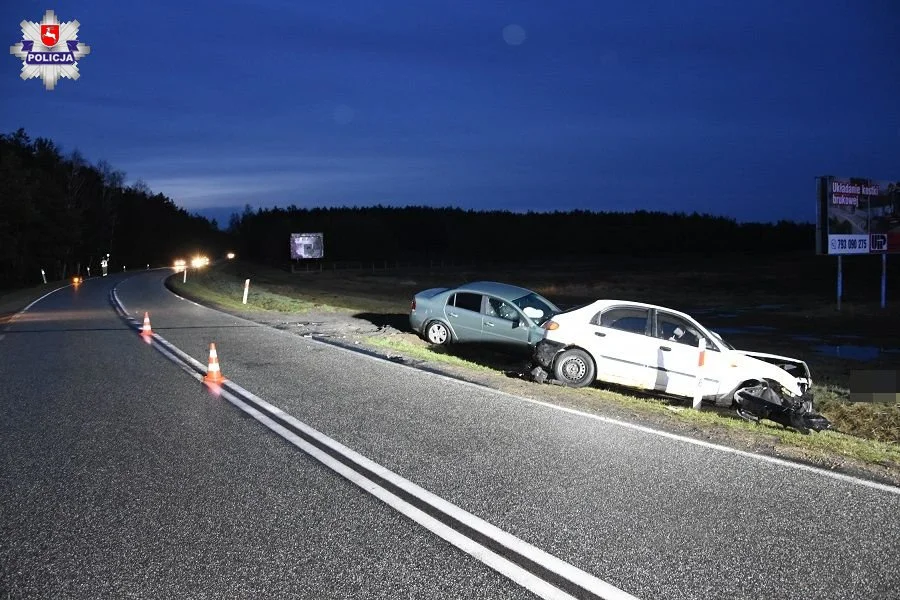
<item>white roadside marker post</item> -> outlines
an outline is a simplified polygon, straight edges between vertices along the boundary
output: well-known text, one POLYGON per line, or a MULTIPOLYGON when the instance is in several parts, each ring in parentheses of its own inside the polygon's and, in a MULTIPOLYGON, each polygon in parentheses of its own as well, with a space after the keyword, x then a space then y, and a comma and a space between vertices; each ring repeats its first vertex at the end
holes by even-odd
POLYGON ((242 299, 243 304, 247 304, 248 293, 249 289, 250 279, 246 279, 245 281, 243 295, 243 301, 242 299))
POLYGON ((186 283, 187 270, 187 266, 185 265, 183 269, 183 283, 186 283))
POLYGON ((697 384, 693 400, 692 408, 698 410, 701 408, 701 403, 703 395, 702 389, 703 385, 703 375, 705 359, 706 339, 701 337, 699 341, 698 370, 697 368, 697 384))
POLYGON ((44 284, 47 284, 46 274, 44 269, 42 267, 41 272, 41 274, 43 281, 44 284))

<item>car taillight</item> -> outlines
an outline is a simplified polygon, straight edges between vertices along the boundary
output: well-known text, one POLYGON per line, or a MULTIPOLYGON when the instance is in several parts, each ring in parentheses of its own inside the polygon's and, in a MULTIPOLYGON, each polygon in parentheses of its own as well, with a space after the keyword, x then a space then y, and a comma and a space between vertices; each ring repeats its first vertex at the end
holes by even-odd
POLYGON ((414 298, 411 303, 411 311, 415 311, 416 307, 416 302, 415 298, 414 298))
POLYGON ((546 322, 543 326, 544 329, 550 331, 555 330, 559 328, 559 324, 556 322, 551 320, 546 322))

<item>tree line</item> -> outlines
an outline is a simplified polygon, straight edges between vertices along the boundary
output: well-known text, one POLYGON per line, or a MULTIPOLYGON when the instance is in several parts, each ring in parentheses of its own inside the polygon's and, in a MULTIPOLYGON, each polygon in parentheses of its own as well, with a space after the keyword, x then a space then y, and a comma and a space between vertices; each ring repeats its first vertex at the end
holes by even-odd
POLYGON ((245 258, 272 264, 290 263, 290 233, 324 233, 325 259, 340 261, 423 261, 441 260, 507 262, 575 257, 589 258, 609 254, 644 255, 666 253, 779 253, 795 251, 813 251, 815 244, 815 225, 781 220, 776 223, 739 223, 733 219, 711 215, 640 211, 626 213, 585 211, 512 213, 507 211, 477 211, 452 208, 408 207, 299 208, 295 206, 254 210, 247 206, 242 214, 232 214, 228 227, 245 258))
POLYGON ((141 182, 125 186, 125 175, 103 160, 91 165, 77 150, 66 154, 51 140, 39 137, 32 140, 23 129, 10 134, 0 134, 0 288, 40 283, 43 269, 48 280, 63 279, 79 274, 100 274, 100 260, 109 255, 109 268, 113 271, 169 265, 175 256, 193 254, 200 248, 217 250, 225 246, 225 236, 212 221, 188 213, 163 194, 154 194, 141 182))
POLYGON ((774 253, 813 250, 815 227, 811 224, 782 221, 777 223, 738 223, 734 219, 697 213, 560 211, 519 213, 416 206, 411 207, 263 208, 232 215, 226 234, 212 221, 189 213, 163 194, 154 194, 141 182, 125 186, 125 175, 102 160, 92 165, 76 150, 66 154, 49 139, 32 139, 22 130, 0 137, 0 288, 39 283, 42 268, 50 279, 64 279, 73 275, 99 272, 100 262, 108 253, 111 271, 167 265, 177 256, 189 257, 200 248, 219 254, 227 247, 236 248, 243 258, 282 266, 290 262, 290 234, 316 231, 324 234, 326 261, 415 261, 519 262, 525 260, 588 258, 609 254, 632 255, 668 253, 774 253))

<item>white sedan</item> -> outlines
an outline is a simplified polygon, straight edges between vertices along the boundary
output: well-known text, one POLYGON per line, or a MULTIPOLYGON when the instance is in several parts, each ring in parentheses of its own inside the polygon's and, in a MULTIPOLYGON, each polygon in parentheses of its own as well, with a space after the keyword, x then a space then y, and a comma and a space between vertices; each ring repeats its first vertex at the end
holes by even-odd
POLYGON ((730 407, 738 392, 760 384, 777 384, 783 394, 798 399, 807 393, 812 383, 809 368, 803 360, 769 354, 737 350, 688 315, 665 307, 629 301, 599 300, 591 304, 556 315, 544 324, 545 338, 535 346, 534 359, 542 376, 532 372, 540 380, 549 374, 561 383, 573 387, 589 386, 595 380, 692 399, 701 381, 703 399, 730 407), (701 339, 706 343, 702 368, 700 353, 701 339))

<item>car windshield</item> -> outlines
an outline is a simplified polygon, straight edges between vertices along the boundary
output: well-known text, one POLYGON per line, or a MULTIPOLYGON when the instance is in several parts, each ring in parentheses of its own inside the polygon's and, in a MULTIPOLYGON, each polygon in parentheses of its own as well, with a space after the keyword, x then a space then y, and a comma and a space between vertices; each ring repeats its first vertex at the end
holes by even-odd
POLYGON ((735 350, 735 347, 725 340, 724 339, 720 334, 714 331, 710 330, 714 337, 720 341, 725 347, 731 350, 735 350))
POLYGON ((522 310, 524 314, 540 325, 561 311, 554 304, 536 293, 533 292, 512 301, 516 306, 522 310))

